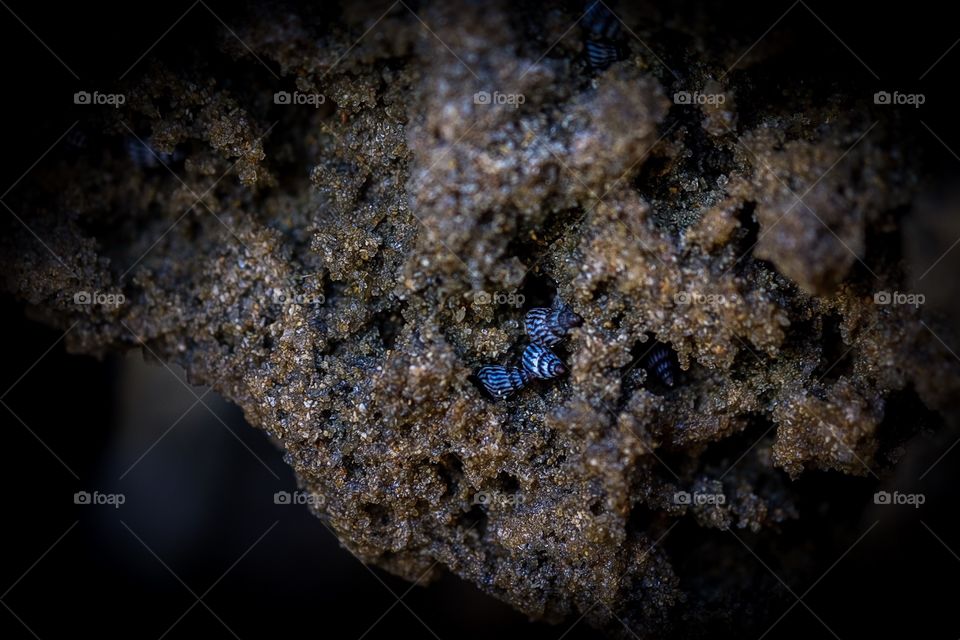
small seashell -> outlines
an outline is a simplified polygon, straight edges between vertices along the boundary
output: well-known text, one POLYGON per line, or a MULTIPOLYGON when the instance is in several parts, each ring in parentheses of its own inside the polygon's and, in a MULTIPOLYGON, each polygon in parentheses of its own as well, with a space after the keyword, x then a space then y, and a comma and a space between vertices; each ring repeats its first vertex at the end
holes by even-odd
POLYGON ((654 345, 644 359, 644 368, 650 373, 654 375, 661 381, 668 386, 673 387, 675 380, 675 366, 673 360, 671 348, 661 343, 654 345))
POLYGON ((584 43, 587 59, 590 65, 594 70, 603 71, 622 58, 621 51, 619 47, 612 41, 605 39, 590 39, 584 43))
POLYGON ((571 329, 582 325, 583 319, 578 315, 566 304, 560 303, 552 308, 543 307, 531 309, 525 316, 525 330, 533 343, 543 346, 552 346, 564 339, 571 329))
POLYGON ((523 367, 528 374, 533 377, 543 379, 547 379, 554 378, 566 373, 566 368, 561 359, 548 348, 537 344, 529 344, 523 352, 522 361, 523 367))
POLYGON ((482 366, 476 373, 476 376, 490 394, 496 398, 502 399, 522 389, 529 382, 529 375, 524 369, 512 366, 494 365, 482 366))
POLYGON ((601 71, 606 69, 615 62, 624 58, 624 49, 618 44, 622 30, 620 21, 604 2, 598 0, 591 3, 583 17, 582 22, 585 32, 584 46, 588 63, 594 70, 601 71))
POLYGON ((621 22, 604 1, 598 0, 588 0, 590 4, 583 16, 582 20, 582 24, 589 34, 597 38, 604 38, 613 39, 619 37, 621 30, 621 22))

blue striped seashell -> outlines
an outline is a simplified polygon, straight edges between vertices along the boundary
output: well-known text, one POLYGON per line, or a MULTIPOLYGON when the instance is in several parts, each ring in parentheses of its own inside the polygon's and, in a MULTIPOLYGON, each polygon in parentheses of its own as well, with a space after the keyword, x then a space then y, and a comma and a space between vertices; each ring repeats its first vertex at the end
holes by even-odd
POLYGON ((566 373, 566 368, 561 359, 548 348, 537 344, 529 344, 523 352, 522 361, 523 367, 528 374, 533 377, 543 379, 547 379, 554 378, 566 373))
POLYGON ((582 325, 583 319, 578 315, 567 305, 562 303, 552 308, 541 307, 532 309, 525 315, 525 330, 533 343, 543 346, 552 346, 564 339, 571 329, 582 325))
POLYGON ((644 368, 650 373, 655 375, 661 381, 668 386, 672 387, 675 381, 674 372, 674 364, 670 348, 661 343, 653 346, 644 359, 644 368))
POLYGON ((585 13, 582 20, 583 26, 589 34, 599 38, 615 38, 619 36, 621 31, 621 22, 605 3, 599 0, 587 0, 590 4, 585 13))
POLYGON ((522 389, 529 382, 529 375, 524 369, 512 366, 494 365, 482 366, 476 373, 476 376, 488 392, 496 398, 502 399, 522 389))
POLYGON ((593 70, 602 71, 608 68, 614 63, 621 59, 621 52, 619 47, 614 43, 605 39, 598 40, 587 40, 584 45, 588 62, 593 70))

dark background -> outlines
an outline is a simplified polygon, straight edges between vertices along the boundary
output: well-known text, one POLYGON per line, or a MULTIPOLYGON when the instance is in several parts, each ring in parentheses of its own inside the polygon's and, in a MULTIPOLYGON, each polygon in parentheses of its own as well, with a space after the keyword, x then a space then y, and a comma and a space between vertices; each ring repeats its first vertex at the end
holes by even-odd
MULTIPOLYGON (((8 338, 0 380, 4 494, 0 588, 0 638, 50 638, 89 633, 104 637, 262 637, 286 637, 306 631, 324 637, 393 637, 486 638, 493 635, 559 638, 576 620, 556 626, 534 623, 453 576, 417 588, 354 559, 305 507, 274 504, 275 491, 296 491, 295 479, 268 437, 246 425, 238 409, 209 394, 200 405, 171 370, 143 363, 136 353, 99 360, 66 354, 60 332, 29 319, 21 303, 3 296, 0 305, 8 338), (74 505, 75 491, 125 494, 123 507, 74 505)), ((901 633, 924 637, 958 638, 960 622, 954 612, 960 568, 960 527, 955 512, 960 447, 953 450, 920 482, 915 479, 954 443, 958 434, 946 430, 937 436, 920 436, 910 446, 896 477, 884 479, 884 487, 926 494, 922 508, 871 506, 877 480, 811 472, 801 480, 803 521, 787 527, 780 544, 814 540, 802 572, 765 550, 762 539, 737 532, 792 589, 809 606, 797 605, 766 637, 833 638, 827 626, 842 639, 901 633), (846 549, 876 521, 880 523, 831 569, 846 549)), ((0 7, 0 41, 4 56, 4 169, 0 189, 6 191, 78 116, 71 101, 74 90, 109 86, 190 7, 190 2, 123 6, 10 2, 0 7), (78 83, 36 37, 31 30, 84 79, 78 83)), ((907 124, 926 151, 932 183, 949 184, 960 164, 950 147, 959 148, 954 87, 960 48, 951 51, 922 82, 918 79, 960 36, 948 6, 914 2, 880 10, 874 3, 813 2, 796 5, 767 38, 795 37, 803 44, 796 55, 797 83, 829 76, 856 92, 883 90, 923 91, 928 101, 907 124), (884 80, 877 82, 807 9, 808 6, 884 80)), ((753 42, 791 6, 790 1, 755 5, 729 3, 710 9, 717 23, 753 42)), ((222 26, 203 5, 196 5, 151 54, 169 60, 188 55, 222 26)), ((663 544, 682 572, 685 534, 694 524, 683 521, 663 544)), ((775 611, 785 611, 795 601, 782 584, 774 583, 775 611)), ((236 11, 222 2, 208 5, 229 24, 236 11)), ((565 638, 597 637, 585 624, 576 624, 565 638)), ((731 627, 711 630, 711 637, 741 636, 731 627)), ((682 2, 664 10, 693 11, 696 5, 682 2)), ((955 274, 955 255, 938 268, 955 274)), ((768 571, 758 559, 749 557, 759 575, 768 571)))

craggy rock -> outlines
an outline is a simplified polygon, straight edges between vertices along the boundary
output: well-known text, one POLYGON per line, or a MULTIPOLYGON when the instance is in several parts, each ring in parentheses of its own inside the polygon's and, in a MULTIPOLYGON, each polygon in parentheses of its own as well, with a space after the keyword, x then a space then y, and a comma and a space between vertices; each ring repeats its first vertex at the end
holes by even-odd
POLYGON ((70 350, 94 354, 133 348, 177 364, 242 407, 249 422, 275 438, 321 517, 360 558, 415 581, 450 570, 536 618, 580 617, 616 632, 622 619, 640 637, 653 637, 676 621, 719 615, 718 593, 738 594, 756 577, 717 551, 715 568, 678 572, 686 550, 663 541, 678 521, 702 530, 744 528, 770 537, 800 517, 789 477, 824 469, 859 475, 890 465, 884 407, 892 392, 912 394, 931 411, 945 411, 958 390, 956 364, 924 325, 941 326, 912 306, 874 305, 873 293, 904 281, 898 262, 871 244, 871 224, 896 231, 918 181, 895 148, 889 125, 812 106, 796 121, 775 110, 741 118, 734 99, 750 70, 716 81, 709 51, 691 51, 683 81, 632 37, 627 58, 596 75, 585 63, 575 14, 563 7, 508 10, 505 3, 442 3, 416 8, 350 9, 327 24, 291 13, 256 15, 235 30, 257 57, 225 35, 231 82, 203 66, 176 70, 157 61, 126 87, 130 104, 81 125, 93 140, 78 164, 64 154, 36 174, 17 207, 44 245, 18 224, 3 239, 5 289, 21 297, 37 317, 66 330, 70 350), (572 371, 561 381, 532 385, 506 402, 493 402, 469 377, 480 364, 514 359, 524 343, 522 313, 559 296, 586 320, 558 350, 572 371), (682 371, 674 388, 661 387, 638 363, 655 340, 675 349, 682 371), (701 80, 705 92, 728 96, 719 106, 673 105, 667 97, 701 80), (131 137, 141 138, 170 162, 136 163, 123 150, 131 137), (75 304, 77 291, 124 293, 122 305, 75 304), (275 104, 278 90, 324 96, 313 104, 275 104))
POLYGON ((757 244, 753 252, 756 257, 771 260, 780 272, 809 292, 823 295, 831 292, 865 256, 867 226, 876 224, 884 213, 907 203, 909 191, 898 180, 889 178, 892 161, 887 150, 866 139, 877 123, 845 122, 824 141, 822 132, 811 140, 788 140, 782 131, 766 126, 744 134, 742 146, 755 167, 750 186, 735 186, 734 190, 744 194, 760 192, 765 196, 756 206, 755 214, 760 226, 757 244))

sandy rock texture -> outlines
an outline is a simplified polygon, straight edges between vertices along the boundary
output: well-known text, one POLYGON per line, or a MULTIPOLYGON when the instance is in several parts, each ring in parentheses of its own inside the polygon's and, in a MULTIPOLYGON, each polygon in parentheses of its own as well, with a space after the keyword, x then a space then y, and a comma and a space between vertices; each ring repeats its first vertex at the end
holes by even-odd
POLYGON ((809 516, 798 509, 793 479, 825 469, 859 476, 889 468, 909 434, 938 428, 957 397, 957 363, 923 323, 941 330, 936 318, 913 306, 874 304, 876 291, 903 289, 905 274, 895 242, 920 179, 896 135, 897 121, 872 115, 870 106, 814 86, 808 95, 759 98, 754 74, 771 74, 776 56, 724 74, 730 56, 701 40, 681 47, 653 14, 625 8, 625 58, 600 72, 586 65, 577 6, 486 3, 372 4, 331 15, 260 11, 234 28, 248 48, 223 33, 219 63, 199 58, 191 67, 152 60, 123 87, 128 103, 81 122, 87 144, 60 150, 18 198, 43 246, 21 226, 3 235, 4 285, 44 321, 65 329, 70 350, 97 354, 133 348, 175 364, 242 407, 249 423, 274 437, 324 520, 360 558, 414 581, 451 571, 536 618, 556 621, 585 614, 589 623, 616 631, 624 620, 640 637, 744 610, 740 595, 754 585, 755 569, 736 565, 737 540, 712 537, 714 565, 690 569, 686 551, 716 530, 741 530, 772 538, 809 516), (505 402, 490 400, 470 376, 481 364, 514 362, 525 343, 523 313, 560 297, 586 320, 558 350, 571 372, 556 383, 535 383, 505 402), (666 388, 637 364, 656 341, 676 351, 679 383, 666 388), (123 292, 123 305, 75 304, 77 291, 123 292), (704 105, 676 103, 680 90, 726 97, 704 105), (919 416, 905 431, 888 403, 892 397, 919 416), (323 97, 307 104, 276 104, 274 93, 323 97), (157 153, 144 159, 127 151, 144 144, 157 153), (679 522, 688 533, 673 545, 670 533, 679 522), (723 495, 722 502, 677 498, 723 495))

